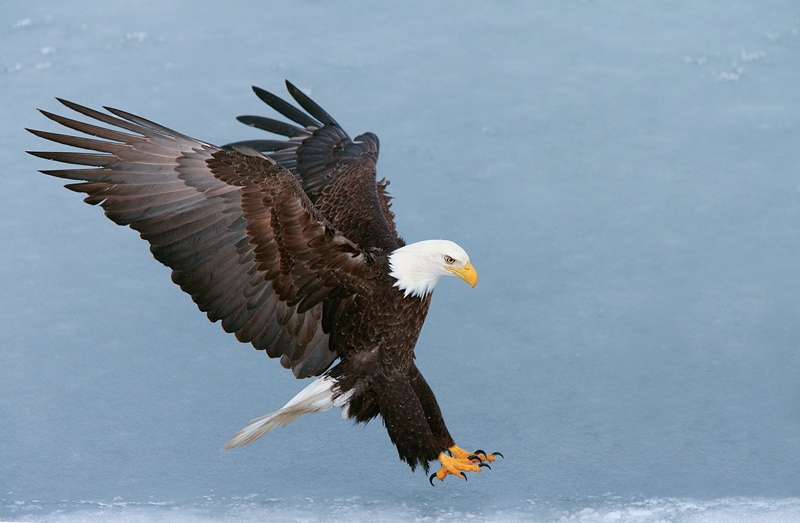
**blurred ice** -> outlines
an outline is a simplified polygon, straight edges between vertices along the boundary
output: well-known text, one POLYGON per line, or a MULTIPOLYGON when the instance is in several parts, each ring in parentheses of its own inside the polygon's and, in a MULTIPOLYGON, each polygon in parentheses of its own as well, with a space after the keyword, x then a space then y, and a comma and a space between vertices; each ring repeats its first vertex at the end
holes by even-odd
MULTIPOLYGON (((706 501, 670 499, 650 499, 623 503, 616 499, 581 508, 543 508, 532 504, 511 510, 507 509, 488 512, 478 509, 421 507, 410 504, 390 506, 378 502, 364 503, 359 500, 309 500, 292 504, 282 503, 276 500, 231 499, 218 503, 205 499, 191 504, 106 502, 86 502, 40 507, 49 523, 84 523, 113 521, 121 523, 200 523, 223 522, 249 523, 264 522, 344 523, 365 521, 377 523, 414 522, 432 522, 441 523, 458 521, 504 523, 740 523, 796 523, 800 518, 800 500, 776 500, 730 498, 706 501)), ((41 521, 34 511, 26 515, 26 521, 41 521)))

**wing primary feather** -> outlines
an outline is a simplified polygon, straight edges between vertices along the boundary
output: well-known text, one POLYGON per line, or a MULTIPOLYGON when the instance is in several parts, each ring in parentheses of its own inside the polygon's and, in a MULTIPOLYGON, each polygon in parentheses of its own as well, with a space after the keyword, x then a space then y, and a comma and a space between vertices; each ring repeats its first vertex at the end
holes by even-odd
MULTIPOLYGON (((100 154, 77 152, 63 152, 41 151, 26 151, 32 155, 44 159, 57 161, 70 164, 97 167, 103 167, 115 160, 115 156, 108 154, 100 154)), ((52 175, 51 171, 39 171, 41 172, 52 175)), ((82 170, 87 172, 87 169, 82 170)))
MULTIPOLYGON (((61 103, 67 107, 79 113, 107 124, 122 128, 135 133, 141 136, 145 136, 140 127, 131 123, 109 115, 61 98, 55 98, 61 103)), ((49 118, 47 111, 41 111, 46 116, 49 118)))
POLYGON ((286 80, 287 88, 292 96, 306 111, 325 125, 338 125, 338 123, 323 109, 306 95, 290 82, 286 80))
POLYGON ((93 136, 110 140, 132 147, 137 152, 158 156, 169 156, 176 150, 181 150, 198 142, 191 139, 183 139, 180 144, 175 137, 160 133, 152 132, 148 135, 141 126, 135 126, 130 123, 107 114, 96 111, 62 99, 57 99, 63 104, 79 113, 107 124, 127 130, 137 134, 127 134, 114 129, 105 128, 71 119, 42 110, 39 111, 49 119, 74 130, 93 136))
POLYGON ((305 113, 273 94, 254 85, 252 88, 254 92, 262 101, 284 116, 297 123, 306 127, 321 127, 320 123, 305 113))
POLYGON ((97 140, 78 136, 49 132, 26 128, 24 129, 38 137, 42 138, 64 145, 107 153, 115 153, 122 149, 124 145, 110 141, 102 140, 97 140))
MULTIPOLYGON (((94 125, 65 117, 43 110, 39 110, 45 117, 66 127, 80 132, 89 135, 101 138, 112 140, 123 143, 136 137, 132 135, 127 134, 111 129, 94 125)), ((30 132, 36 134, 35 130, 27 129, 30 132)), ((140 143, 147 143, 143 141, 140 143)))
POLYGON ((293 137, 303 135, 308 135, 309 133, 306 129, 295 126, 288 123, 270 118, 252 115, 244 115, 236 117, 238 121, 252 127, 276 134, 288 137, 293 137))
POLYGON ((198 142, 205 146, 209 146, 209 144, 190 137, 166 127, 128 112, 110 107, 104 106, 103 108, 115 115, 123 119, 143 127, 158 134, 167 135, 172 137, 176 137, 194 142, 198 142))
POLYGON ((241 146, 248 147, 261 152, 274 152, 285 149, 296 149, 297 144, 292 142, 275 140, 245 140, 226 144, 224 147, 225 149, 234 150, 236 146, 241 146))

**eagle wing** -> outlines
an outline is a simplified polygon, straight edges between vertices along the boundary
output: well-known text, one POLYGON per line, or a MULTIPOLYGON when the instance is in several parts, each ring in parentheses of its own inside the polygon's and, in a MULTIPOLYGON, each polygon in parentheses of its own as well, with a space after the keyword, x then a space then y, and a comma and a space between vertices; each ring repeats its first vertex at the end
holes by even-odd
POLYGON ((309 198, 338 229, 365 249, 373 248, 391 251, 405 243, 397 232, 391 207, 391 197, 386 189, 390 182, 385 179, 377 180, 376 164, 379 156, 379 139, 374 133, 365 133, 352 140, 335 119, 290 82, 286 81, 287 90, 305 112, 271 93, 258 87, 253 87, 254 92, 264 102, 294 124, 261 116, 245 115, 237 118, 241 123, 285 137, 289 140, 247 140, 229 144, 224 147, 247 146, 266 154, 295 175, 309 198), (353 194, 363 194, 370 199, 374 193, 381 217, 357 215, 352 212, 353 194), (363 236, 365 220, 372 224, 374 228, 387 230, 385 234, 363 236), (337 183, 346 186, 346 190, 337 190, 337 183), (350 176, 351 180, 341 183, 344 176, 350 176), (359 176, 352 176, 355 170, 359 176))
POLYGON ((224 329, 272 357, 280 357, 283 367, 291 368, 297 377, 320 375, 338 356, 329 345, 329 335, 321 326, 323 301, 343 299, 357 292, 375 270, 373 259, 333 227, 316 209, 291 173, 254 149, 225 150, 191 138, 124 111, 106 108, 113 116, 60 99, 68 108, 118 129, 87 123, 42 111, 47 118, 76 131, 99 139, 29 130, 40 138, 93 152, 30 152, 37 157, 95 168, 43 170, 44 174, 78 181, 65 187, 87 194, 86 203, 101 205, 109 218, 119 225, 130 225, 148 242, 155 258, 172 269, 172 278, 214 322, 220 320, 224 329))

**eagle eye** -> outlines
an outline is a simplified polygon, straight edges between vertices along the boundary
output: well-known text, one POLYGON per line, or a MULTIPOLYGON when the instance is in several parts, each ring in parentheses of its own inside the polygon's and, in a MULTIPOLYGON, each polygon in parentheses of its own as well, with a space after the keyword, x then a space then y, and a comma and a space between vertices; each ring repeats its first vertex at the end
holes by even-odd
POLYGON ((454 264, 456 260, 452 257, 448 255, 444 255, 444 259, 445 263, 449 265, 453 265, 454 264))

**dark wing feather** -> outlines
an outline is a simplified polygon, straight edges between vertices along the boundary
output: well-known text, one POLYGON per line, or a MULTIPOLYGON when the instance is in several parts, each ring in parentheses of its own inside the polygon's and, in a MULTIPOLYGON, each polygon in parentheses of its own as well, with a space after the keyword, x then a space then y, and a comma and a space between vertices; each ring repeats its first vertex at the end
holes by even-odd
POLYGON ((284 122, 264 117, 247 115, 237 117, 237 120, 247 125, 264 130, 268 132, 285 136, 290 138, 307 134, 306 130, 284 122))
POLYGON ((296 101, 312 116, 325 125, 338 125, 338 123, 325 111, 317 104, 290 82, 287 79, 286 85, 289 92, 296 101))
POLYGON ((257 96, 276 111, 301 127, 269 118, 249 115, 238 117, 239 121, 256 128, 287 137, 288 141, 268 140, 249 140, 226 145, 227 149, 242 144, 265 153, 296 176, 307 195, 324 216, 341 232, 365 250, 378 249, 389 251, 405 244, 397 233, 391 206, 391 198, 387 190, 388 180, 376 180, 376 165, 379 154, 379 140, 373 133, 364 133, 353 140, 327 112, 287 80, 286 85, 290 94, 308 114, 275 95, 257 87, 252 87, 257 96))
POLYGON ((284 116, 297 123, 305 127, 320 127, 320 123, 309 116, 270 92, 253 85, 253 91, 261 100, 284 116))
POLYGON ((276 358, 299 377, 322 374, 337 356, 321 323, 324 300, 344 299, 357 292, 375 268, 353 243, 330 225, 309 200, 292 174, 258 152, 224 150, 188 137, 124 111, 107 109, 113 116, 62 100, 65 106, 117 129, 111 129, 42 111, 44 115, 66 127, 95 138, 31 130, 38 137, 91 152, 30 152, 37 157, 96 168, 47 170, 42 173, 79 182, 66 187, 87 194, 86 203, 101 205, 108 217, 118 224, 131 226, 148 242, 155 258, 172 269, 172 278, 213 321, 220 320, 224 329, 276 358))

